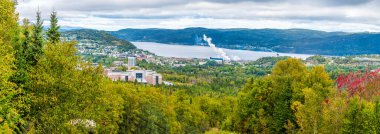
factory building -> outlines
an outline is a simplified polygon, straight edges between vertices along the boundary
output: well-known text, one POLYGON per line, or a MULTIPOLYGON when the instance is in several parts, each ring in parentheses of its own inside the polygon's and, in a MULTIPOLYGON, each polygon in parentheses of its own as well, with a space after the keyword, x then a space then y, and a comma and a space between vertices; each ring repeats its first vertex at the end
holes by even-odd
POLYGON ((162 84, 162 75, 159 74, 154 71, 150 70, 129 70, 124 72, 122 71, 113 71, 109 69, 106 69, 105 71, 105 75, 114 81, 127 81, 132 82, 136 81, 140 83, 144 83, 153 85, 157 85, 162 84))
POLYGON ((218 64, 224 64, 224 59, 222 58, 218 58, 210 57, 210 60, 218 62, 216 63, 218 64))

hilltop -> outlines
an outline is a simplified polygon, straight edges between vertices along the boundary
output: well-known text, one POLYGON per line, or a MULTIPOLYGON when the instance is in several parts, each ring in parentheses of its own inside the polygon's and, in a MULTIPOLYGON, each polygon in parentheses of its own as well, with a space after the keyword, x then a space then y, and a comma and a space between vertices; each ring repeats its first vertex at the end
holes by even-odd
POLYGON ((116 46, 120 49, 122 49, 125 51, 136 48, 133 44, 126 40, 121 39, 117 38, 116 37, 111 35, 107 32, 98 30, 88 29, 80 29, 76 30, 73 30, 62 32, 62 37, 67 38, 69 38, 69 40, 75 40, 79 41, 86 40, 90 41, 95 42, 100 45, 107 46, 116 46))

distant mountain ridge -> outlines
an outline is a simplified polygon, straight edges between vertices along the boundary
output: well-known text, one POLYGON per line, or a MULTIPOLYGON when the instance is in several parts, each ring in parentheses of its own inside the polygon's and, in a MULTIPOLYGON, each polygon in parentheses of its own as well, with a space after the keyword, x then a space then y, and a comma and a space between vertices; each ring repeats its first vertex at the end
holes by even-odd
MULTIPOLYGON (((60 31, 61 32, 65 32, 78 30, 85 29, 85 28, 80 27, 66 26, 60 26, 59 32, 60 31)), ((44 24, 43 29, 47 31, 48 30, 50 26, 49 25, 45 25, 44 24)))
POLYGON ((213 41, 218 47, 234 49, 254 50, 263 51, 272 51, 288 53, 314 54, 329 55, 347 55, 370 54, 380 54, 380 33, 355 33, 333 32, 328 32, 304 29, 225 29, 190 28, 176 30, 172 29, 155 29, 124 29, 117 31, 111 31, 109 33, 121 39, 132 41, 141 41, 173 44, 194 45, 204 45, 201 39, 203 34, 205 34, 213 39, 213 41))

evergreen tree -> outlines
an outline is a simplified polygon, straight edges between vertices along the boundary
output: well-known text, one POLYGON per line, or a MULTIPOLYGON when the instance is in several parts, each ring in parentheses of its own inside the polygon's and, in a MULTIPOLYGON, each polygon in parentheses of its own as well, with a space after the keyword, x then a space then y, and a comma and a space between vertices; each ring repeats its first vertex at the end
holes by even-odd
POLYGON ((29 63, 32 57, 31 58, 30 48, 32 40, 30 32, 30 26, 29 21, 28 19, 24 19, 23 22, 22 30, 22 34, 21 43, 17 43, 14 45, 15 55, 15 62, 16 70, 15 74, 11 77, 11 81, 15 83, 20 87, 24 87, 28 80, 28 75, 29 63))
POLYGON ((54 10, 51 14, 50 19, 50 27, 47 32, 48 39, 49 43, 55 44, 60 42, 60 34, 59 30, 60 26, 58 24, 57 12, 55 11, 54 10))
POLYGON ((33 36, 32 34, 33 42, 32 52, 33 54, 33 60, 29 62, 31 62, 33 66, 36 65, 39 58, 43 53, 44 42, 43 33, 43 20, 41 18, 41 13, 42 12, 38 11, 36 17, 36 22, 33 26, 33 36))

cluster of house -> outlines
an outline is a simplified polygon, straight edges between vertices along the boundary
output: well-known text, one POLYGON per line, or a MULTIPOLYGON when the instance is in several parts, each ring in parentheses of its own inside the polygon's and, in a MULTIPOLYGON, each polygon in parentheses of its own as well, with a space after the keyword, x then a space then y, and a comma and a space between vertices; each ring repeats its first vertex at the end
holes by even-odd
MULTIPOLYGON (((155 72, 156 71, 148 70, 133 70, 121 71, 113 68, 109 68, 104 70, 104 74, 114 81, 123 81, 136 82, 154 85, 159 85, 163 83, 162 79, 162 75, 155 72)), ((117 61, 113 63, 117 66, 125 66, 129 68, 137 66, 136 65, 136 57, 128 57, 128 64, 123 64, 125 63, 121 61, 117 61)))

